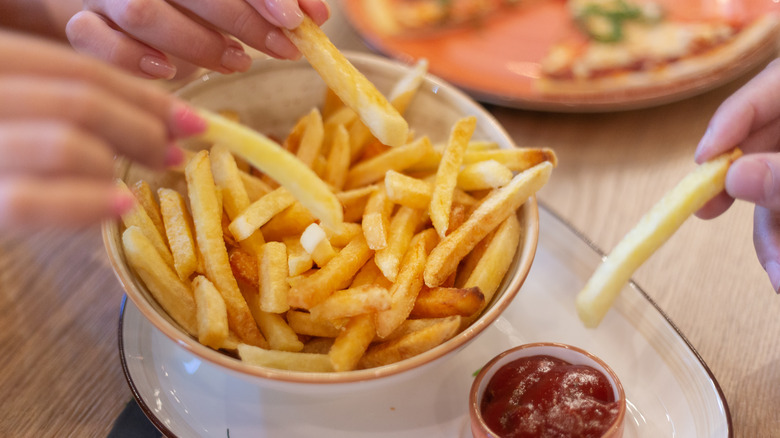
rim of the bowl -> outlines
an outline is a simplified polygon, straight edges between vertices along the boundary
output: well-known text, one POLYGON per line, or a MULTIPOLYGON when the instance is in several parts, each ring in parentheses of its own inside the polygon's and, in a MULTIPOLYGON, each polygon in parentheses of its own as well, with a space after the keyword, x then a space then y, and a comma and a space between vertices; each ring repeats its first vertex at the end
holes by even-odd
MULTIPOLYGON (((309 373, 274 369, 246 364, 235 358, 201 344, 159 313, 137 288, 141 286, 133 277, 126 263, 118 241, 119 228, 118 221, 103 222, 102 237, 114 272, 127 294, 147 320, 167 337, 193 354, 240 375, 250 376, 282 382, 313 384, 351 383, 378 379, 395 375, 428 364, 457 350, 469 342, 496 320, 517 294, 527 277, 535 256, 539 234, 539 216, 537 199, 532 195, 522 207, 522 217, 526 233, 515 257, 521 258, 508 274, 513 277, 503 279, 504 291, 477 320, 453 338, 432 349, 397 363, 375 368, 336 373, 309 373)), ((506 139, 508 144, 514 146, 514 142, 500 124, 479 104, 466 94, 432 75, 426 75, 425 80, 438 88, 440 93, 446 90, 450 99, 461 105, 467 105, 492 123, 490 128, 506 139)), ((390 69, 400 73, 407 71, 410 67, 375 55, 344 51, 347 58, 359 69, 365 65, 379 66, 384 69, 390 69)), ((270 68, 275 63, 296 68, 305 61, 283 61, 262 59, 255 61, 248 74, 258 69, 270 68)), ((180 88, 180 93, 224 75, 217 73, 209 73, 180 88)), ((129 163, 120 161, 118 167, 126 169, 129 163)))
MULTIPOLYGON (((496 370, 495 366, 508 356, 522 351, 541 348, 570 350, 577 353, 600 365, 611 379, 615 389, 618 393, 619 408, 617 417, 608 429, 604 432, 603 436, 611 436, 622 427, 627 407, 625 391, 618 375, 603 359, 577 346, 556 342, 535 342, 515 346, 496 355, 483 366, 473 381, 469 393, 469 417, 478 424, 479 428, 497 437, 500 436, 489 428, 482 416, 479 389, 483 381, 491 371, 496 370)), ((517 356, 518 359, 525 356, 517 356)))

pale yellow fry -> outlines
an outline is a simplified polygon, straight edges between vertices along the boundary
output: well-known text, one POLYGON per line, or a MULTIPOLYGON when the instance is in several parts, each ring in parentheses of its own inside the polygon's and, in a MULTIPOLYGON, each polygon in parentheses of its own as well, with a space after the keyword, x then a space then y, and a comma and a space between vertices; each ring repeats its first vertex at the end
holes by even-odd
POLYGON ((390 170, 402 171, 412 165, 430 151, 432 147, 429 138, 425 136, 412 142, 399 147, 395 147, 375 157, 356 164, 349 171, 345 185, 345 189, 352 189, 376 182, 381 180, 385 177, 385 173, 390 170))
POLYGON ((259 311, 254 313, 255 318, 262 332, 267 339, 269 345, 272 350, 286 351, 291 352, 300 352, 303 348, 303 344, 300 340, 297 334, 288 324, 280 314, 259 311))
POLYGON ((334 371, 328 354, 319 354, 270 350, 244 344, 239 344, 237 348, 238 354, 241 360, 250 365, 286 370, 308 372, 330 372, 334 371))
POLYGON ((715 196, 724 190, 726 173, 731 164, 743 154, 738 148, 700 165, 688 174, 642 217, 638 223, 624 237, 603 260, 576 298, 576 306, 579 317, 587 327, 597 327, 635 270, 671 237, 684 221, 715 196))
POLYGON ((394 205, 389 199, 383 185, 371 194, 367 202, 361 223, 363 232, 369 247, 374 250, 380 250, 386 248, 388 243, 388 231, 390 220, 394 205))
POLYGON ((269 222, 262 226, 261 231, 267 240, 273 240, 282 241, 286 236, 295 235, 300 235, 306 228, 309 224, 313 223, 315 219, 307 209, 299 202, 295 202, 289 207, 273 217, 269 222))
POLYGON ((344 247, 359 234, 362 233, 362 225, 357 223, 344 222, 341 226, 336 229, 332 229, 326 226, 322 227, 331 245, 335 247, 344 247))
POLYGON ((187 332, 192 335, 197 335, 196 305, 190 286, 182 281, 168 264, 163 262, 162 258, 141 229, 136 226, 130 226, 123 232, 122 239, 125 254, 131 267, 135 270, 154 298, 171 318, 187 332))
POLYGON ((395 339, 370 346, 359 362, 358 368, 370 368, 382 366, 397 362, 417 355, 440 345, 451 338, 458 332, 460 325, 460 317, 456 316, 447 318, 430 326, 395 339))
POLYGON ((387 336, 400 326, 403 321, 407 319, 414 306, 415 300, 423 285, 422 275, 428 254, 438 241, 437 235, 434 229, 429 228, 415 236, 409 249, 405 255, 397 277, 390 290, 391 296, 390 309, 377 313, 376 318, 376 329, 379 338, 387 336))
POLYGON ((540 163, 546 161, 551 163, 555 168, 557 165, 557 157, 553 150, 546 148, 511 148, 509 149, 479 150, 468 150, 463 158, 463 164, 470 164, 482 161, 493 160, 503 164, 513 172, 523 171, 540 163))
POLYGON ((145 180, 138 180, 131 188, 131 190, 139 204, 142 206, 147 213, 160 234, 164 237, 166 236, 163 222, 159 206, 149 185, 145 180))
POLYGON ((351 318, 345 327, 343 332, 337 336, 328 354, 335 371, 349 371, 355 369, 359 361, 375 336, 375 330, 373 318, 371 314, 365 314, 351 318))
POLYGON ((338 201, 325 183, 310 169, 303 164, 293 155, 265 136, 245 126, 235 123, 208 111, 199 110, 199 115, 207 121, 208 125, 207 131, 199 136, 205 141, 223 144, 235 154, 245 159, 256 168, 260 170, 284 187, 315 216, 330 226, 336 226, 342 222, 342 208, 338 201))
POLYGON ((232 235, 239 241, 247 238, 262 226, 266 224, 272 217, 286 209, 295 203, 295 198, 286 188, 280 187, 251 204, 230 222, 229 229, 232 235))
POLYGON ((471 191, 491 189, 501 187, 509 183, 513 176, 512 171, 504 165, 494 160, 487 160, 478 162, 464 166, 461 170, 457 177, 457 186, 461 189, 467 191, 471 191))
POLYGON ((229 333, 227 312, 224 301, 222 297, 216 288, 206 277, 199 275, 193 281, 193 289, 195 301, 197 308, 198 338, 199 342, 214 349, 219 349, 224 345, 229 333))
POLYGON ((351 282, 352 278, 369 259, 373 252, 367 245, 364 237, 360 234, 337 254, 329 263, 311 275, 297 282, 291 289, 289 295, 289 304, 293 307, 308 309, 320 303, 337 290, 346 288, 351 282))
POLYGON ((305 117, 306 121, 306 125, 296 154, 299 160, 311 169, 322 148, 324 136, 324 129, 321 114, 317 108, 313 108, 305 117))
POLYGON ((445 237, 432 252, 428 259, 424 275, 426 285, 432 287, 441 285, 449 276, 455 272, 460 261, 486 236, 510 215, 514 213, 527 199, 535 194, 548 180, 552 170, 552 163, 544 162, 515 176, 509 184, 497 190, 486 199, 479 206, 463 224, 445 237))
POLYGON ((398 273, 401 262, 406 252, 410 245, 412 238, 425 217, 424 211, 401 206, 391 220, 389 228, 388 239, 388 243, 386 247, 376 252, 374 259, 384 276, 391 281, 395 281, 398 273))
POLYGON ((283 30, 286 34, 329 87, 341 100, 345 105, 355 110, 359 115, 361 120, 379 140, 390 146, 400 146, 406 141, 408 130, 408 123, 366 77, 356 69, 332 43, 324 32, 308 17, 304 17, 303 23, 293 30, 283 30))
MULTIPOLYGON (((131 209, 122 215, 122 220, 125 227, 137 226, 147 237, 151 243, 160 254, 165 263, 172 268, 174 267, 174 262, 172 254, 165 241, 165 239, 153 222, 144 208, 140 203, 135 203, 131 209)), ((134 196, 124 181, 118 179, 116 184, 119 189, 125 191, 130 195, 134 196)))
MULTIPOLYGON (((430 205, 433 188, 432 182, 425 181, 405 175, 401 173, 391 170, 386 173, 384 181, 385 190, 389 200, 395 203, 412 208, 423 209, 427 209, 430 205)), ((471 206, 476 204, 477 200, 460 189, 456 188, 453 194, 453 203, 460 204, 471 206)))
POLYGON ((288 274, 291 278, 297 276, 309 270, 313 267, 313 261, 311 255, 307 252, 305 250, 301 244, 299 236, 292 236, 284 239, 283 241, 286 246, 288 257, 288 274))
POLYGON ((265 312, 278 313, 285 313, 289 308, 288 300, 289 286, 287 279, 289 273, 288 264, 287 248, 285 244, 281 242, 268 242, 263 246, 259 264, 259 273, 260 285, 259 290, 260 296, 259 305, 261 310, 265 312))
POLYGON ((476 126, 476 117, 470 116, 457 121, 453 127, 437 171, 429 209, 429 213, 433 225, 440 237, 444 237, 449 227, 449 219, 453 198, 453 192, 456 186, 458 174, 466 148, 476 126))
POLYGON ((340 290, 335 292, 322 302, 310 309, 310 314, 314 320, 334 320, 385 310, 390 307, 390 295, 387 289, 374 285, 364 285, 358 287, 340 290))
POLYGON ((420 87, 426 75, 428 67, 428 60, 423 58, 418 60, 414 67, 407 72, 395 85, 389 94, 389 98, 393 106, 403 115, 420 87))
POLYGON ((350 163, 349 134, 344 125, 338 125, 334 131, 327 162, 325 174, 325 181, 333 187, 340 190, 344 186, 350 163))
POLYGON ((192 219, 186 205, 183 197, 179 192, 161 187, 158 191, 161 213, 169 246, 174 260, 174 267, 181 280, 187 281, 199 266, 198 254, 192 229, 192 219))
POLYGON ((259 331, 232 272, 223 235, 221 206, 219 206, 207 151, 199 151, 185 167, 185 174, 197 241, 202 256, 207 278, 212 281, 222 295, 228 312, 229 326, 243 341, 253 345, 264 346, 266 342, 259 331))
POLYGON ((320 319, 314 319, 310 313, 295 310, 291 310, 286 313, 287 321, 291 328, 297 333, 302 335, 322 337, 329 337, 333 338, 337 336, 341 333, 342 329, 335 325, 331 321, 320 319))

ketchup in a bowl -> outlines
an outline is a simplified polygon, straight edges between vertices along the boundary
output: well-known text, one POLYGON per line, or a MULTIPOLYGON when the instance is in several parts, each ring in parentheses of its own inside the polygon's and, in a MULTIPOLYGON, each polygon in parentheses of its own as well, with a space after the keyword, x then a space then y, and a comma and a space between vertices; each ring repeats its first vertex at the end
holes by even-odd
POLYGON ((475 437, 525 438, 534 437, 579 437, 584 438, 617 437, 622 435, 622 424, 625 413, 625 399, 622 388, 615 374, 601 360, 578 348, 560 344, 533 344, 516 348, 503 353, 488 363, 479 374, 472 387, 471 404, 472 429, 475 437))

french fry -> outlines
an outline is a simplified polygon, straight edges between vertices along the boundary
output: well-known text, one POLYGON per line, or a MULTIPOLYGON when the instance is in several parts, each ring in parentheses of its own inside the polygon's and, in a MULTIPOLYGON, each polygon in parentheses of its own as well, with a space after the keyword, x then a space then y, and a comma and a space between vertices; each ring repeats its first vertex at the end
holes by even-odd
POLYGON ((343 188, 346 181, 346 176, 348 172, 350 163, 349 134, 344 125, 339 125, 335 128, 328 156, 324 181, 339 190, 343 188))
MULTIPOLYGON (((429 182, 414 178, 392 170, 385 173, 384 186, 389 200, 400 205, 418 209, 426 209, 430 205, 433 187, 429 182)), ((470 206, 474 205, 478 202, 474 198, 461 190, 456 188, 453 194, 453 202, 470 206)))
POLYGON ((401 146, 407 139, 408 123, 366 77, 355 68, 332 43, 324 32, 308 17, 304 17, 303 23, 293 30, 283 30, 288 37, 319 74, 328 86, 340 99, 345 105, 356 111, 362 121, 380 141, 391 146, 401 146))
POLYGON ((210 112, 199 109, 199 115, 207 121, 208 129, 199 137, 206 141, 223 144, 235 153, 288 189, 292 195, 318 218, 330 226, 336 226, 343 221, 343 212, 340 204, 324 182, 310 169, 301 163, 296 157, 262 134, 210 112))
POLYGON ((391 341, 384 342, 370 346, 358 364, 358 368, 370 368, 382 366, 397 362, 422 353, 440 345, 451 338, 457 333, 460 326, 460 317, 455 316, 443 319, 439 322, 428 327, 408 334, 391 341))
POLYGON ((314 319, 310 313, 295 310, 291 310, 286 313, 288 325, 297 333, 302 335, 335 338, 341 333, 342 329, 327 319, 314 319))
POLYGON ((292 352, 300 352, 303 348, 303 344, 299 339, 297 334, 287 323, 281 315, 262 311, 257 311, 253 313, 259 327, 264 335, 267 339, 270 347, 273 350, 292 352))
POLYGON ((146 212, 160 234, 164 237, 166 236, 165 229, 161 215, 160 208, 148 183, 143 180, 139 180, 130 188, 136 199, 146 212))
POLYGON ((206 277, 199 275, 193 281, 193 289, 195 302, 197 307, 198 339, 201 344, 208 346, 214 349, 219 349, 224 345, 229 333, 227 312, 224 301, 222 297, 215 287, 206 277))
POLYGON ((246 172, 241 171, 240 176, 245 189, 250 201, 250 203, 255 201, 273 190, 273 188, 259 178, 246 172))
POLYGON ((397 82, 389 94, 389 98, 393 106, 402 114, 404 114, 421 85, 427 72, 428 66, 428 61, 422 58, 417 61, 414 67, 397 82))
MULTIPOLYGON (((145 208, 137 202, 131 209, 122 215, 121 219, 126 227, 137 226, 147 237, 152 244, 160 254, 166 264, 173 268, 174 262, 172 254, 165 241, 165 239, 149 216, 145 208)), ((134 196, 126 184, 118 179, 116 183, 118 188, 134 196)))
POLYGON ((390 289, 391 297, 390 308, 384 311, 378 312, 376 316, 376 332, 379 337, 385 337, 391 333, 406 320, 414 306, 417 297, 423 285, 422 273, 425 267, 427 255, 437 242, 438 238, 434 229, 429 228, 415 236, 408 251, 404 257, 398 275, 390 289))
POLYGON ((288 265, 287 246, 281 242, 268 242, 263 246, 259 264, 259 295, 260 293, 259 306, 261 311, 273 313, 285 313, 289 308, 288 300, 289 286, 287 280, 289 272, 288 265))
POLYGON ((174 267, 181 280, 188 281, 190 277, 198 268, 199 264, 198 253, 192 231, 192 219, 181 194, 171 189, 159 188, 158 193, 161 213, 169 246, 171 250, 174 262, 174 267))
POLYGON ((523 171, 545 161, 550 162, 555 168, 557 165, 557 156, 551 149, 545 148, 512 148, 510 149, 476 150, 470 150, 465 153, 463 160, 463 164, 471 164, 482 161, 493 160, 502 164, 514 172, 523 171))
POLYGON ((243 210, 230 224, 229 229, 232 235, 239 241, 246 239, 268 222, 274 216, 291 206, 296 201, 293 195, 284 187, 280 187, 256 201, 243 210))
POLYGON ((325 232, 318 224, 315 223, 308 226, 301 236, 300 241, 305 251, 310 254, 313 261, 320 267, 324 266, 337 254, 329 241, 325 232))
POLYGON ((384 310, 390 308, 390 295, 387 289, 373 285, 363 285, 358 287, 340 290, 335 292, 323 301, 310 309, 311 317, 315 320, 329 320, 331 321, 384 310))
POLYGON ((369 198, 365 207, 362 220, 362 229, 369 247, 374 250, 380 250, 386 248, 388 243, 387 238, 390 219, 394 205, 388 198, 384 186, 380 186, 377 190, 372 193, 369 198))
POLYGON ((469 317, 477 313, 483 306, 485 301, 485 297, 477 287, 466 288, 440 287, 423 288, 417 296, 410 314, 411 318, 439 318, 457 315, 464 317, 469 317))
POLYGON ((494 160, 486 160, 467 165, 461 170, 457 177, 457 187, 466 191, 470 191, 492 189, 504 186, 509 183, 513 176, 512 172, 509 168, 494 160))
POLYGON ((270 350, 265 349, 241 343, 237 348, 238 354, 241 360, 246 363, 257 366, 286 370, 308 372, 332 372, 333 368, 328 354, 319 354, 270 350))
POLYGON ((309 270, 313 267, 313 261, 311 255, 307 252, 305 250, 301 244, 299 236, 293 236, 284 239, 283 243, 285 244, 288 258, 288 273, 289 277, 295 277, 309 270))
POLYGON ((363 314, 350 319, 343 331, 337 336, 330 349, 328 355, 335 371, 349 371, 355 369, 359 361, 369 346, 375 335, 375 327, 372 314, 363 314))
POLYGON ((429 211, 432 223, 440 237, 444 237, 449 227, 449 217, 452 205, 453 193, 457 183, 458 174, 466 148, 476 126, 476 117, 470 116, 465 118, 458 120, 452 128, 449 140, 444 152, 436 174, 429 211))
POLYGON ((296 155, 300 161, 309 167, 312 168, 316 158, 318 157, 323 145, 324 131, 322 118, 319 110, 313 108, 306 117, 306 126, 301 138, 296 155))
POLYGON ((212 281, 222 295, 228 312, 229 326, 245 342, 259 346, 265 346, 266 342, 259 330, 239 289, 231 268, 223 236, 221 221, 222 213, 217 198, 207 151, 199 151, 186 166, 185 174, 197 241, 203 260, 207 278, 212 281))
POLYGON ((299 202, 295 202, 289 207, 272 217, 266 224, 261 227, 262 235, 268 240, 282 241, 286 236, 295 235, 300 235, 315 219, 309 211, 299 202))
POLYGON ((391 281, 395 282, 401 262, 409 246, 414 235, 421 224, 425 217, 424 211, 401 206, 391 220, 388 233, 388 242, 386 247, 377 251, 374 257, 375 262, 382 272, 385 277, 391 281))
POLYGON ((304 349, 300 352, 307 353, 312 353, 317 354, 328 355, 330 350, 331 349, 335 339, 335 336, 331 337, 313 337, 305 342, 304 349))
POLYGON ((390 170, 402 171, 421 159, 432 148, 429 138, 424 136, 413 142, 393 148, 384 153, 366 161, 355 164, 350 170, 344 187, 347 189, 352 189, 383 180, 385 173, 390 170))
POLYGON ((144 232, 138 226, 130 226, 122 233, 122 241, 125 254, 131 267, 135 270, 154 298, 171 318, 190 334, 195 336, 198 332, 195 301, 191 288, 181 280, 169 265, 165 263, 144 232))
POLYGON ((337 194, 337 197, 344 207, 344 220, 350 222, 358 221, 362 217, 367 200, 376 188, 376 186, 370 185, 367 186, 351 190, 344 191, 337 194))
POLYGON ((419 319, 407 319, 397 328, 387 336, 383 338, 375 337, 373 342, 377 343, 384 342, 388 342, 402 337, 409 334, 435 325, 445 320, 447 318, 421 318, 419 319))
POLYGON ((475 247, 477 243, 514 212, 531 196, 539 190, 548 180, 552 170, 552 164, 548 162, 543 162, 515 176, 509 184, 497 190, 478 206, 466 222, 444 238, 431 253, 428 259, 424 275, 426 286, 433 287, 441 285, 456 269, 461 260, 475 247))
POLYGON ((345 222, 337 229, 333 229, 323 225, 323 229, 329 242, 335 247, 344 247, 358 235, 363 232, 361 224, 345 222))
POLYGON ((334 292, 348 286, 352 278, 369 259, 373 252, 367 245, 365 239, 362 234, 357 236, 332 259, 323 267, 311 275, 303 279, 292 287, 289 293, 289 303, 291 307, 309 309, 323 301, 334 292))
POLYGON ((645 214, 603 260, 576 298, 576 306, 579 317, 587 327, 597 327, 635 270, 672 236, 685 220, 715 196, 724 190, 726 173, 731 164, 742 155, 741 150, 735 149, 700 165, 687 175, 645 214))

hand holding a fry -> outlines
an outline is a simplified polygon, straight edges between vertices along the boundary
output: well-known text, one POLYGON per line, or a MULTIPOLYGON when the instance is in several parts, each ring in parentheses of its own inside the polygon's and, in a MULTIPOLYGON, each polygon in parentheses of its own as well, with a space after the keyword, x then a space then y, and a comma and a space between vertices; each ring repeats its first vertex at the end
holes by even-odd
POLYGON ((292 29, 298 26, 307 14, 320 25, 329 17, 328 5, 321 0, 232 0, 210 1, 182 0, 173 1, 157 0, 131 0, 119 2, 108 0, 90 0, 84 2, 84 9, 70 20, 67 27, 68 39, 77 50, 105 60, 139 76, 150 78, 173 78, 177 73, 174 58, 202 67, 225 73, 245 71, 250 67, 251 59, 238 41, 274 57, 294 59, 301 55, 280 29, 292 29))
POLYGON ((726 177, 725 191, 699 211, 697 215, 703 218, 713 218, 727 210, 735 198, 745 200, 756 204, 754 216, 754 242, 760 263, 768 273, 773 287, 776 291, 780 289, 780 227, 777 220, 780 215, 780 130, 780 60, 775 60, 763 71, 731 96, 719 107, 709 124, 707 132, 697 148, 696 157, 698 163, 737 146, 747 154, 731 166, 726 177))
POLYGON ((173 140, 199 132, 206 127, 184 103, 153 87, 101 63, 55 45, 15 34, 0 32, 0 58, 13 61, 0 64, 0 100, 5 103, 0 110, 0 228, 38 227, 43 225, 82 226, 125 211, 133 202, 125 193, 117 191, 113 179, 114 155, 124 155, 147 166, 159 169, 182 160, 182 152, 172 145, 173 140))

